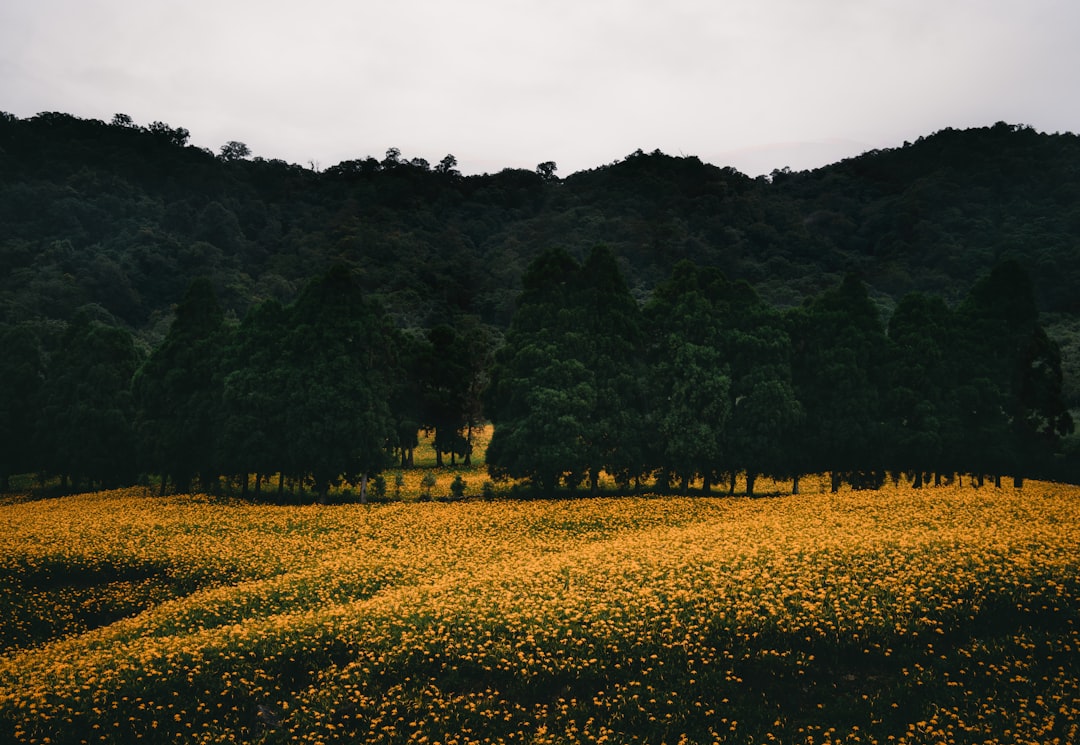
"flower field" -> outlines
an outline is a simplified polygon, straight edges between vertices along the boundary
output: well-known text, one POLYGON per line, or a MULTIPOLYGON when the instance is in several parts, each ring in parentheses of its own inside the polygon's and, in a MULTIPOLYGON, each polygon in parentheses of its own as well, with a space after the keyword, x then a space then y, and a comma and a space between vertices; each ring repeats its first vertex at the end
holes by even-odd
POLYGON ((805 481, 803 495, 777 498, 606 498, 556 501, 476 501, 273 507, 190 496, 159 498, 137 489, 0 505, 0 741, 24 743, 136 742, 375 743, 1075 743, 1080 736, 1080 488, 1029 481, 1022 491, 964 486, 828 494, 805 481))

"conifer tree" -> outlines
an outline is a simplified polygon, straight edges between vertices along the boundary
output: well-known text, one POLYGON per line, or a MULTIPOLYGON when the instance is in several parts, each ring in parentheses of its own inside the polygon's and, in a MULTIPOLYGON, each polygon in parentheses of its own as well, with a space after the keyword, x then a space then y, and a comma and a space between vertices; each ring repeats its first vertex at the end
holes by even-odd
POLYGON ((199 476, 202 487, 212 489, 220 472, 219 438, 222 411, 220 362, 224 359, 229 337, 223 314, 209 279, 198 279, 191 284, 180 304, 165 339, 136 374, 133 381, 137 410, 137 430, 141 440, 144 467, 162 475, 162 492, 170 478, 177 489, 188 490, 194 477, 199 476))
POLYGON ((50 361, 41 393, 41 415, 38 428, 38 448, 47 458, 45 465, 50 472, 70 478, 76 486, 84 477, 91 485, 114 486, 133 483, 136 477, 136 441, 134 425, 135 410, 131 392, 131 380, 141 360, 129 332, 91 320, 85 315, 80 315, 69 325, 60 348, 50 361))
POLYGON ((794 348, 793 378, 798 398, 806 412, 807 427, 802 433, 801 449, 809 455, 809 472, 831 471, 833 492, 837 490, 846 475, 857 486, 876 486, 881 476, 884 427, 882 423, 881 390, 887 341, 879 316, 862 282, 849 274, 838 287, 828 290, 789 316, 794 348))
POLYGON ((366 498, 367 479, 386 467, 387 445, 395 439, 394 423, 390 410, 393 338, 384 315, 365 296, 356 278, 344 266, 337 266, 307 286, 289 312, 289 328, 285 345, 288 363, 284 421, 290 437, 289 456, 294 472, 306 474, 316 489, 320 503, 327 500, 329 487, 341 479, 361 486, 361 501, 366 498))
POLYGON ((35 432, 39 425, 39 392, 44 375, 44 367, 37 339, 26 326, 2 326, 0 330, 0 349, 4 350, 0 358, 0 492, 10 491, 10 477, 15 474, 30 472, 42 466, 42 459, 34 447, 35 432))

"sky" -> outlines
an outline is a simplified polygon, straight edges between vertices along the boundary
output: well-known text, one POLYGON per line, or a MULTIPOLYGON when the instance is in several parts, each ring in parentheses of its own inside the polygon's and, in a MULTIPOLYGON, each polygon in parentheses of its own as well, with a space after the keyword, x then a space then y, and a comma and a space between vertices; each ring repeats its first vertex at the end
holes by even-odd
POLYGON ((0 6, 0 109, 23 119, 47 110, 107 121, 122 112, 142 126, 158 120, 191 131, 190 143, 216 152, 230 139, 246 143, 255 156, 322 168, 398 148, 405 158, 423 158, 434 164, 452 153, 466 175, 557 162, 559 177, 618 161, 638 149, 693 156, 755 176, 780 168, 810 169, 945 129, 988 126, 1000 120, 1046 132, 1080 132, 1080 43, 1080 3, 1072 0, 280 0, 5 0, 0 6))

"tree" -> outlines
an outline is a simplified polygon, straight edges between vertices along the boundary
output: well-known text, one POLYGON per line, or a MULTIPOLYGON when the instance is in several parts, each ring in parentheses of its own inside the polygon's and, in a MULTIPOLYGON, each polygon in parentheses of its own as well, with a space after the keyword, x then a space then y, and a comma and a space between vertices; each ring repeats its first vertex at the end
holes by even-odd
POLYGON ((135 408, 131 393, 131 381, 141 361, 129 332, 93 321, 85 314, 80 314, 70 325, 63 338, 61 347, 50 361, 41 393, 41 418, 38 429, 40 450, 48 455, 47 468, 77 486, 84 477, 92 485, 114 487, 135 482, 137 453, 134 424, 135 408))
POLYGON ((451 154, 447 154, 435 167, 434 170, 438 173, 450 176, 461 176, 460 172, 457 170, 458 162, 455 156, 451 154))
POLYGON ((1011 470, 1018 486, 1028 472, 1036 471, 1057 446, 1061 436, 1072 432, 1073 422, 1063 399, 1061 360, 1059 346, 1049 338, 1041 324, 1032 286, 1026 271, 1014 260, 999 265, 975 284, 959 310, 963 353, 970 364, 961 383, 968 397, 973 390, 984 414, 980 422, 992 422, 996 424, 989 434, 1000 442, 1000 456, 992 465, 995 477, 1011 470), (996 432, 1007 421, 1008 434, 996 432))
POLYGON ((189 489, 193 478, 198 475, 204 488, 212 488, 220 466, 220 451, 218 447, 222 410, 220 361, 225 357, 229 336, 222 311, 210 282, 204 278, 193 281, 176 310, 175 317, 164 340, 134 376, 133 385, 138 413, 136 426, 142 442, 144 462, 147 468, 162 475, 162 492, 169 478, 179 490, 189 489))
POLYGON ((245 159, 251 155, 250 149, 245 143, 232 140, 221 146, 220 151, 220 159, 227 162, 245 159))
POLYGON ((0 492, 10 491, 10 475, 25 473, 40 467, 42 460, 41 454, 34 449, 35 433, 40 425, 39 394, 44 376, 44 367, 37 339, 27 326, 0 326, 0 348, 5 352, 0 357, 0 492))
POLYGON ((340 264, 309 284, 290 310, 286 353, 288 357, 288 376, 285 424, 292 438, 291 456, 294 472, 306 474, 315 487, 321 504, 327 501, 329 487, 340 479, 361 485, 361 499, 365 502, 368 477, 380 472, 386 466, 387 444, 395 439, 394 422, 389 407, 392 377, 396 374, 387 353, 395 344, 383 313, 366 297, 354 276, 340 264))
POLYGON ((461 316, 452 324, 440 324, 430 329, 422 340, 417 343, 412 356, 413 377, 423 404, 419 418, 425 426, 435 429, 436 466, 443 466, 443 455, 450 453, 452 466, 460 454, 467 466, 471 462, 472 433, 482 420, 481 393, 487 385, 495 342, 491 330, 473 318, 461 316))
MULTIPOLYGON (((290 437, 286 424, 286 404, 289 394, 289 371, 285 345, 289 330, 286 310, 276 301, 267 301, 251 310, 235 333, 228 354, 228 364, 222 387, 223 419, 221 434, 221 454, 226 472, 242 476, 242 488, 246 492, 249 473, 256 473, 255 488, 260 491, 262 476, 277 471, 282 477, 289 460, 290 437)), ((279 483, 279 495, 283 485, 283 478, 279 483)))
POLYGON ((728 361, 723 359, 719 347, 721 329, 714 305, 699 283, 707 276, 689 261, 678 263, 667 281, 658 286, 644 311, 650 336, 649 351, 648 400, 652 403, 647 416, 655 425, 655 434, 647 449, 654 455, 651 468, 681 477, 683 493, 687 493, 691 480, 699 473, 707 485, 724 458, 724 432, 731 412, 730 399, 731 381, 728 361))
MULTIPOLYGON (((883 404, 889 444, 887 458, 890 469, 913 473, 913 487, 922 486, 924 473, 932 471, 939 475, 943 472, 955 470, 970 434, 963 429, 957 397, 962 356, 957 354, 957 335, 954 315, 941 298, 920 293, 910 293, 900 300, 889 322, 889 355, 886 364, 886 383, 883 404)), ((974 411, 969 402, 968 412, 974 411)))
POLYGON ((646 370, 644 363, 645 337, 641 310, 626 285, 614 254, 608 246, 601 244, 592 249, 578 275, 574 311, 563 310, 576 316, 568 342, 575 357, 581 361, 592 377, 595 395, 593 408, 588 413, 582 438, 586 451, 590 487, 593 494, 597 493, 600 470, 630 478, 643 472, 644 446, 642 435, 645 411, 643 382, 646 370))
POLYGON ((752 496, 758 474, 793 479, 793 491, 797 491, 802 466, 796 446, 797 434, 803 422, 803 409, 793 388, 791 361, 791 342, 780 315, 763 301, 745 281, 729 282, 720 272, 709 272, 703 285, 715 308, 720 332, 718 341, 720 353, 731 367, 730 416, 724 435, 732 487, 737 470, 745 472, 747 496, 752 496))
POLYGON ((181 127, 174 129, 167 124, 159 121, 154 121, 146 128, 149 132, 162 141, 176 147, 185 147, 190 136, 190 132, 186 129, 181 127))
POLYGON ((470 384, 469 367, 464 344, 456 329, 446 324, 441 324, 429 330, 418 360, 418 371, 424 405, 423 422, 435 430, 434 446, 436 453, 436 465, 442 467, 444 454, 449 452, 455 460, 458 452, 466 449, 461 442, 461 431, 466 427, 467 411, 467 398, 470 384))
POLYGON ((723 430, 730 416, 729 400, 731 383, 718 351, 712 347, 670 337, 662 347, 664 356, 655 366, 652 392, 661 405, 655 416, 661 459, 660 466, 681 477, 683 495, 688 492, 690 482, 696 474, 704 474, 707 485, 711 473, 723 460, 723 430))
POLYGON ((538 164, 536 168, 536 173, 545 181, 552 181, 557 180, 555 173, 557 169, 557 164, 553 161, 546 161, 538 164))
POLYGON ((578 319, 576 295, 580 267, 563 249, 551 249, 533 260, 523 278, 523 289, 504 345, 497 353, 491 384, 485 397, 485 409, 496 428, 487 451, 488 468, 493 477, 529 478, 549 496, 565 474, 583 474, 588 467, 582 445, 588 413, 592 410, 595 394, 593 376, 574 353, 573 335, 578 319))
POLYGON ((517 348, 510 346, 502 351, 495 372, 495 390, 489 405, 495 430, 487 452, 488 469, 493 477, 527 478, 533 481, 546 496, 552 496, 560 480, 565 476, 584 473, 588 464, 584 457, 581 436, 586 427, 585 418, 594 405, 595 397, 594 381, 580 360, 562 359, 559 350, 550 345, 536 343, 517 348))
POLYGON ((876 486, 882 462, 883 433, 880 397, 886 347, 886 339, 878 313, 861 281, 849 274, 838 287, 826 291, 803 307, 788 315, 793 348, 793 380, 797 397, 805 409, 807 425, 799 448, 808 454, 810 472, 831 471, 833 492, 846 476, 857 486, 876 486))
POLYGON ((497 472, 502 468, 511 475, 530 476, 549 493, 562 475, 574 483, 587 476, 593 493, 598 490, 600 470, 616 473, 641 473, 643 456, 638 446, 643 413, 642 392, 644 336, 638 306, 625 285, 612 251, 604 245, 595 247, 582 267, 563 250, 551 250, 538 257, 526 272, 523 289, 505 345, 497 357, 487 408, 496 429, 487 459, 497 472))

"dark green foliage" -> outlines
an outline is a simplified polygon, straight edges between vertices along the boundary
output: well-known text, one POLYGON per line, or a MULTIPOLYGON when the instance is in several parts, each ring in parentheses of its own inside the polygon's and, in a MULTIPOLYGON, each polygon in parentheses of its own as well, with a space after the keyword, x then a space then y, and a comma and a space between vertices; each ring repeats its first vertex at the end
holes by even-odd
POLYGON ((523 280, 525 287, 504 346, 497 357, 485 410, 496 427, 486 458, 493 474, 530 478, 549 495, 564 476, 571 485, 586 477, 595 493, 599 471, 636 475, 643 471, 640 432, 644 425, 642 374, 643 331, 638 307, 628 292, 609 248, 596 247, 582 267, 560 249, 544 253, 528 269, 523 280))
POLYGON ((400 327, 431 328, 463 312, 502 328, 508 326, 525 267, 548 247, 562 244, 580 259, 588 246, 606 243, 618 258, 632 293, 641 300, 683 259, 720 268, 732 280, 745 279, 770 303, 793 307, 857 268, 869 288, 896 298, 914 290, 936 294, 955 305, 980 275, 1005 258, 1023 259, 1035 281, 1041 309, 1076 314, 1080 263, 1073 238, 1080 227, 1080 138, 1003 125, 963 131, 944 130, 901 148, 873 152, 816 171, 756 179, 691 158, 638 151, 613 164, 555 179, 550 162, 537 171, 508 169, 491 175, 461 176, 451 155, 436 167, 402 156, 349 159, 320 173, 276 160, 219 157, 186 144, 187 130, 156 122, 144 127, 120 118, 111 124, 50 112, 26 119, 3 117, 0 126, 0 320, 10 323, 45 318, 70 321, 76 308, 93 301, 155 344, 154 326, 196 276, 210 276, 224 308, 242 318, 249 307, 271 297, 287 304, 308 281, 339 261, 364 270, 366 283, 400 327))
POLYGON ((649 465, 655 470, 670 470, 673 477, 681 478, 685 491, 694 475, 710 476, 712 471, 724 467, 728 454, 724 446, 724 434, 731 412, 731 382, 730 361, 721 354, 720 341, 724 330, 712 301, 709 280, 727 281, 684 261, 677 266, 671 279, 660 286, 645 311, 651 337, 648 357, 650 366, 649 391, 650 408, 649 415, 655 424, 657 440, 650 449, 652 456, 649 465))
POLYGON ((228 370, 222 381, 223 416, 222 432, 222 466, 227 473, 244 475, 243 482, 246 489, 248 472, 257 474, 256 485, 261 483, 260 475, 275 473, 289 464, 290 439, 286 423, 290 370, 285 344, 288 330, 287 312, 277 301, 269 300, 250 311, 234 335, 227 362, 228 370))
POLYGON ((638 151, 611 165, 557 179, 554 165, 463 177, 452 155, 435 166, 391 148, 384 158, 349 159, 320 173, 278 161, 245 158, 239 142, 221 157, 187 145, 188 132, 158 121, 142 127, 120 114, 109 124, 48 111, 28 119, 0 116, 0 372, 4 446, 0 473, 49 471, 102 481, 125 477, 58 445, 68 410, 123 410, 122 395, 76 395, 82 362, 68 346, 94 338, 88 358, 111 348, 109 391, 117 390, 123 333, 152 354, 134 379, 143 469, 183 483, 198 475, 305 474, 322 490, 335 480, 377 471, 387 450, 408 466, 418 426, 434 428, 440 454, 469 460, 471 431, 486 415, 500 424, 492 445, 495 472, 532 477, 546 488, 592 479, 603 468, 625 485, 649 471, 710 484, 724 473, 791 475, 823 469, 869 484, 887 470, 909 472, 1044 473, 1071 422, 1077 384, 1057 342, 1075 323, 1080 264, 1074 238, 1080 229, 1080 139, 1008 125, 940 132, 893 150, 877 151, 811 172, 755 179, 690 158, 638 151), (74 332, 87 308, 93 309, 93 333, 74 332), (318 449, 308 443, 343 439, 350 445, 318 449), (1039 311, 1056 313, 1044 328, 1039 311))
MULTIPOLYGON (((805 409, 807 426, 800 444, 808 459, 808 472, 832 471, 835 490, 842 474, 864 473, 881 467, 886 443, 881 399, 887 339, 877 309, 870 301, 864 283, 849 274, 838 287, 827 291, 789 316, 793 349, 793 378, 797 397, 805 409)), ((863 484, 861 474, 853 482, 863 484)))
POLYGON ((973 362, 965 381, 965 392, 979 404, 978 411, 993 411, 995 415, 985 414, 979 421, 980 441, 995 443, 989 457, 1000 456, 995 469, 982 469, 999 473, 1003 471, 1020 475, 1039 470, 1045 454, 1053 451, 1061 437, 1072 432, 1073 422, 1064 402, 1060 352, 1057 343, 1048 338, 1040 322, 1032 286, 1027 274, 1019 264, 1010 260, 998 266, 987 276, 978 281, 959 310, 962 327, 963 351, 973 362))
POLYGON ((229 333, 210 281, 204 279, 193 282, 181 303, 177 306, 175 318, 165 339, 135 375, 133 386, 138 413, 137 428, 142 445, 142 462, 146 470, 166 476, 181 490, 189 489, 194 476, 201 476, 204 487, 212 487, 212 481, 221 471, 221 452, 219 448, 223 409, 221 380, 224 372, 221 365, 229 342, 229 333))
POLYGON ((292 472, 307 474, 324 502, 329 487, 340 478, 357 484, 367 475, 380 472, 386 464, 386 444, 394 438, 394 424, 389 407, 391 377, 395 372, 391 355, 394 338, 383 317, 364 295, 354 276, 344 267, 333 267, 324 277, 310 284, 290 310, 289 326, 284 337, 286 384, 284 424, 290 438, 287 455, 292 472))
MULTIPOLYGON (((486 347, 486 340, 482 333, 463 334, 451 325, 441 324, 427 331, 426 337, 417 346, 413 360, 413 377, 420 390, 422 412, 419 417, 425 426, 435 430, 434 444, 438 466, 443 466, 443 454, 451 454, 451 464, 456 464, 457 456, 462 455, 466 463, 470 462, 471 448, 471 431, 480 421, 478 398, 490 352, 486 347)), ((410 440, 409 447, 416 447, 410 440)), ((474 325, 471 331, 479 331, 474 325)))
POLYGON ((43 459, 39 465, 49 472, 60 475, 78 485, 85 479, 88 486, 118 486, 133 483, 137 475, 137 452, 135 428, 135 407, 131 392, 131 380, 141 361, 129 332, 91 320, 85 315, 80 315, 69 327, 56 354, 51 358, 40 394, 40 417, 35 424, 37 448, 43 459))
POLYGON ((889 323, 890 352, 885 375, 886 388, 883 406, 891 453, 889 468, 895 472, 912 472, 916 485, 921 484, 923 472, 939 473, 966 467, 973 471, 979 465, 972 460, 970 437, 972 433, 963 422, 964 413, 978 410, 969 407, 961 408, 960 394, 964 369, 971 369, 970 360, 959 348, 959 331, 955 315, 940 298, 912 292, 903 298, 894 311, 889 323))
POLYGON ((10 475, 34 471, 41 466, 41 459, 32 447, 40 418, 38 406, 41 400, 39 394, 44 374, 44 367, 38 341, 32 330, 24 326, 7 327, 0 325, 0 349, 4 350, 0 358, 0 491, 5 492, 10 489, 10 475))

